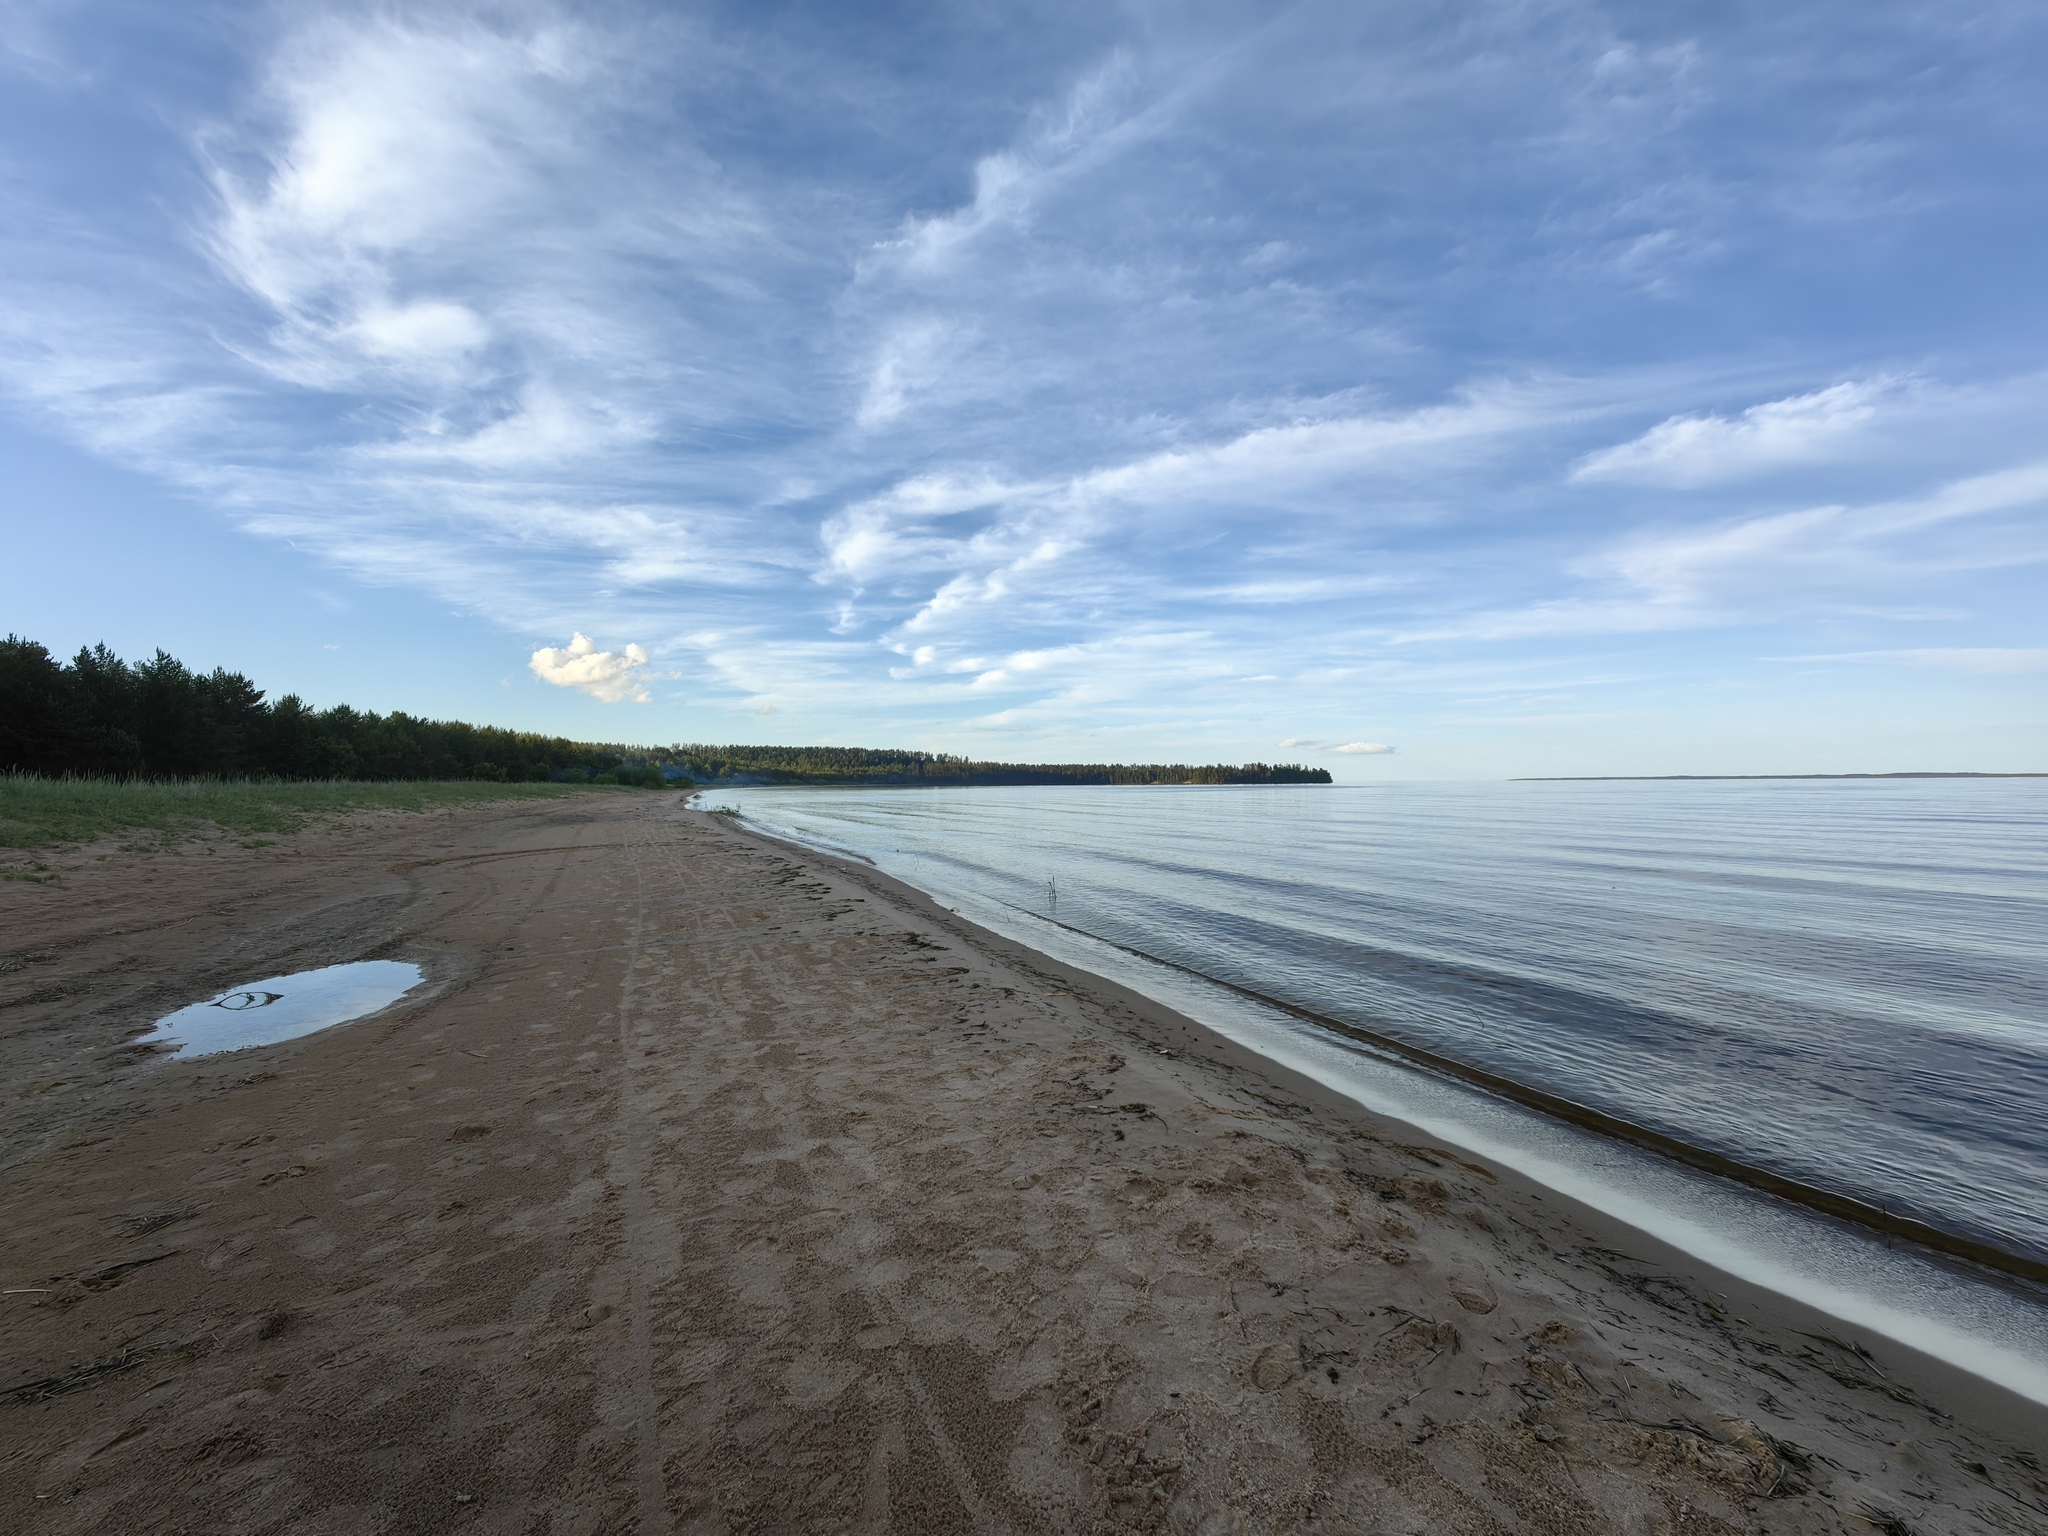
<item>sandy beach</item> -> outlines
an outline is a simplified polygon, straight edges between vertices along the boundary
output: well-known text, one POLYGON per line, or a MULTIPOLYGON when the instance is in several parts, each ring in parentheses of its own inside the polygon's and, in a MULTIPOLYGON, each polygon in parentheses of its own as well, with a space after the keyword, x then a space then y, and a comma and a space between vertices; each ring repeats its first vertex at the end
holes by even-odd
POLYGON ((2006 1533, 2048 1531, 2048 1411, 1720 1275, 1614 1222, 1343 1102, 1143 998, 982 931, 878 874, 777 844, 651 791, 357 818, 258 848, 203 838, 164 852, 61 857, 57 883, 0 885, 0 1281, 0 1527, 27 1532, 1087 1532, 2006 1533), (180 1063, 132 1044, 159 1015, 249 979, 367 957, 418 962, 428 984, 376 1017, 286 1044, 180 1063))

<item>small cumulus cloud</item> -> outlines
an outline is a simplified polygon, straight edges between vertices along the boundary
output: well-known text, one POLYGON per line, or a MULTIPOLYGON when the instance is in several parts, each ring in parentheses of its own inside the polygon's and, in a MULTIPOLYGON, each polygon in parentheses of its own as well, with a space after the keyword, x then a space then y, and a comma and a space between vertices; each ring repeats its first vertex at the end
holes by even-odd
POLYGON ((1756 405, 1736 416, 1686 415, 1671 417, 1634 440, 1590 454, 1578 462, 1569 477, 1576 482, 1599 481, 1690 488, 1831 458, 1877 414, 1876 399, 1894 386, 1890 379, 1843 383, 1816 392, 1756 405))
POLYGON ((650 661, 649 653, 638 644, 628 644, 622 652, 599 651, 591 639, 577 631, 566 648, 547 647, 534 651, 529 666, 536 677, 551 685, 573 688, 611 704, 623 701, 650 702, 651 698, 634 673, 650 661))

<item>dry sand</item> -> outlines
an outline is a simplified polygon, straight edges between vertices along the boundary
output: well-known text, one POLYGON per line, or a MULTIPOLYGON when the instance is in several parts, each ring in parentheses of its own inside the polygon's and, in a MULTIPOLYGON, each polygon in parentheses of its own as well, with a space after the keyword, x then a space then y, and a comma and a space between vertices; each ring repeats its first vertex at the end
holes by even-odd
POLYGON ((257 850, 219 840, 152 857, 70 858, 59 884, 0 886, 0 1071, 5 1071, 0 1528, 21 1532, 1307 1531, 1396 1533, 2043 1532, 2048 1526, 2038 1410, 1897 1348, 1820 1342, 1826 1320, 1730 1282, 1554 1196, 1426 1145, 1118 988, 983 933, 877 875, 788 849, 649 793, 368 818, 257 850), (160 1013, 251 978, 376 955, 419 960, 430 986, 374 1019, 227 1058, 170 1063, 128 1044, 160 1013))

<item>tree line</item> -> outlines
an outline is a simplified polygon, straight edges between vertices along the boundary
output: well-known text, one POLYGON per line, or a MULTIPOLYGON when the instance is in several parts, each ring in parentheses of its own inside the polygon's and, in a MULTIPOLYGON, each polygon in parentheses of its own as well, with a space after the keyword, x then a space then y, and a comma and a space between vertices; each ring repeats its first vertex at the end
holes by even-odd
POLYGON ((852 748, 744 746, 678 746, 670 749, 675 765, 694 781, 702 784, 797 783, 852 785, 1082 785, 1330 783, 1329 771, 1293 765, 1088 764, 1021 764, 979 760, 950 754, 852 748))
POLYGON ((359 710, 345 704, 317 710, 292 693, 272 701, 245 675, 220 668, 199 673, 160 649, 148 660, 128 663, 100 643, 61 663, 41 644, 10 634, 0 645, 0 771, 113 778, 446 779, 664 784, 968 785, 1329 783, 1328 771, 1291 765, 1010 764, 940 754, 855 748, 675 745, 661 747, 585 742, 494 727, 359 710))

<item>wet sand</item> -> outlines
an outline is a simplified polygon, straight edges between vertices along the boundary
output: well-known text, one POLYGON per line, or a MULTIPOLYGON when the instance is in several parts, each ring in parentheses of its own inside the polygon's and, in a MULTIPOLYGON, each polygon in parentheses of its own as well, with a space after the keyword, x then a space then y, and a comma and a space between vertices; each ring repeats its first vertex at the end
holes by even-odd
POLYGON ((153 856, 67 857, 56 885, 0 885, 0 1327, 0 1529, 218 1532, 1235 1531, 1240 1532, 2048 1532, 2048 1415, 2015 1397, 1720 1276, 1628 1229, 1335 1098, 1132 993, 979 930, 874 872, 809 855, 644 793, 364 818, 253 850, 223 839, 153 856), (419 962, 429 985, 380 1016, 293 1042, 185 1064, 132 1046, 158 1015, 241 981, 367 957, 419 962))

